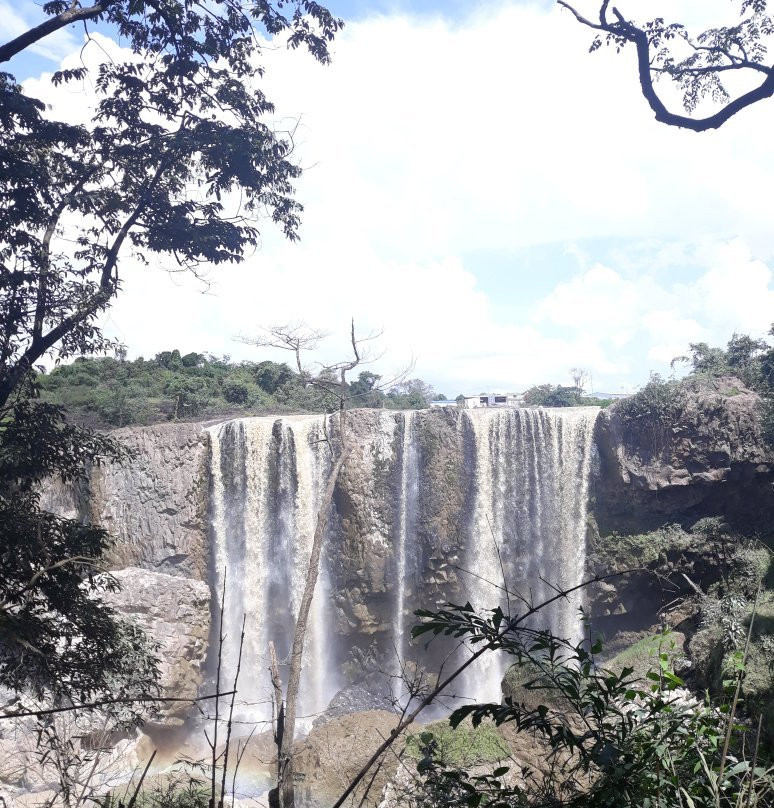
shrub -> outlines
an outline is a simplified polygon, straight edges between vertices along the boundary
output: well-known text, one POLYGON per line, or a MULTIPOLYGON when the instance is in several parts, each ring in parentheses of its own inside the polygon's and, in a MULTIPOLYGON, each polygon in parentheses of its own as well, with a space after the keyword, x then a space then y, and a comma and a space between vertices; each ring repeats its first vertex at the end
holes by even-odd
POLYGON ((243 380, 235 378, 225 380, 222 387, 222 393, 223 397, 227 402, 242 405, 246 404, 248 400, 250 392, 250 386, 243 380))
POLYGON ((416 804, 436 808, 458 806, 571 806, 583 808, 723 808, 742 805, 769 806, 774 798, 774 772, 765 766, 762 748, 753 769, 744 731, 728 704, 693 698, 672 668, 669 652, 659 653, 656 670, 650 670, 643 683, 628 665, 617 672, 596 663, 602 647, 598 641, 589 649, 529 628, 497 609, 479 615, 471 607, 449 604, 440 612, 418 611, 425 622, 413 630, 415 638, 428 633, 461 638, 473 648, 511 653, 516 665, 537 668, 540 673, 523 687, 563 698, 568 706, 552 710, 545 701, 534 706, 509 699, 501 704, 468 705, 455 710, 448 721, 453 728, 470 719, 474 728, 493 722, 497 726, 512 722, 518 731, 533 733, 555 764, 544 778, 537 778, 534 771, 512 776, 509 766, 501 766, 490 773, 472 774, 461 767, 441 764, 433 754, 434 735, 429 736, 417 767, 423 787, 416 804))
POLYGON ((452 728, 445 720, 428 725, 420 734, 407 736, 405 751, 407 755, 415 759, 422 759, 430 749, 434 761, 439 765, 460 766, 472 766, 500 761, 508 756, 509 750, 497 728, 492 723, 483 723, 474 727, 469 721, 452 728))

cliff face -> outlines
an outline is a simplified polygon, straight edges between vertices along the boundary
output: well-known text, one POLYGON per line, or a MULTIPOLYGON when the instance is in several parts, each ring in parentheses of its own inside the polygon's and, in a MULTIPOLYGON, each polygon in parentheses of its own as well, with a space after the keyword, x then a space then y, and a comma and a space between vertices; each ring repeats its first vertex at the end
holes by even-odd
POLYGON ((774 531, 774 453, 761 433, 759 397, 733 378, 684 383, 676 392, 668 417, 655 418, 622 401, 600 414, 596 431, 600 465, 592 487, 592 519, 588 534, 590 574, 598 574, 641 567, 658 572, 661 578, 638 572, 593 586, 588 599, 597 628, 616 644, 630 632, 647 631, 658 624, 657 613, 669 603, 682 604, 668 620, 690 634, 695 628, 694 584, 706 591, 734 566, 732 556, 750 535, 770 542, 774 531))
POLYGON ((426 411, 404 414, 360 410, 352 412, 350 427, 353 451, 342 473, 335 494, 337 524, 332 572, 335 598, 339 611, 338 632, 349 635, 371 635, 392 630, 397 587, 398 547, 401 525, 409 539, 406 549, 404 583, 407 608, 421 598, 424 605, 447 602, 460 592, 458 565, 465 552, 465 494, 467 486, 464 464, 465 444, 459 411, 426 411))
MULTIPOLYGON (((562 510, 561 503, 548 503, 541 517, 533 504, 539 501, 537 466, 528 453, 556 451, 562 431, 547 414, 486 419, 454 409, 411 413, 357 410, 349 416, 353 451, 336 487, 326 559, 330 593, 327 643, 351 650, 351 672, 363 661, 385 661, 398 627, 410 628, 413 610, 467 597, 478 570, 476 545, 489 542, 492 525, 504 543, 518 549, 503 558, 525 580, 546 570, 526 572, 524 559, 539 548, 531 549, 530 526, 562 510)), ((764 444, 759 427, 757 395, 728 379, 688 388, 668 422, 634 418, 622 401, 597 416, 595 434, 597 462, 590 490, 589 571, 603 572, 638 560, 645 564, 661 558, 700 581, 711 579, 718 569, 706 541, 685 531, 704 517, 717 516, 740 525, 774 523, 774 457, 764 444), (629 538, 657 530, 644 550, 629 538)), ((74 516, 79 511, 107 528, 119 540, 109 560, 125 587, 116 605, 142 623, 164 651, 163 682, 169 693, 195 693, 201 682, 208 641, 212 558, 210 516, 212 434, 196 423, 124 429, 115 433, 137 452, 127 465, 94 468, 86 490, 73 492, 52 486, 47 495, 51 507, 74 516)), ((266 543, 279 531, 296 536, 302 495, 310 497, 302 511, 311 514, 315 497, 298 482, 305 442, 297 444, 283 478, 276 458, 259 468, 248 456, 257 444, 246 425, 228 461, 235 467, 252 462, 251 473, 274 504, 264 529, 266 543)), ((652 621, 662 595, 640 579, 598 586, 589 599, 593 614, 616 632, 652 621)), ((228 501, 229 518, 243 521, 250 506, 237 476, 237 489, 228 501)), ((282 452, 281 430, 269 420, 264 436, 266 452, 282 452)), ((244 522, 245 541, 256 542, 255 519, 244 522)), ((174 725, 183 715, 173 711, 166 719, 174 725)), ((249 585, 244 567, 232 568, 249 585)), ((272 603, 287 603, 275 592, 272 603)))
MULTIPOLYGON (((199 694, 209 637, 210 611, 210 588, 206 582, 132 567, 113 572, 121 587, 120 591, 106 594, 105 600, 121 614, 135 621, 157 645, 156 655, 159 660, 160 680, 166 695, 178 698, 196 698, 199 694)), ((180 702, 163 705, 157 718, 152 722, 167 727, 180 725, 190 713, 190 704, 180 702)))
POLYGON ((109 561, 112 568, 141 567, 169 574, 208 580, 208 553, 206 517, 208 441, 200 424, 161 424, 148 427, 117 430, 113 435, 135 452, 134 459, 123 465, 107 464, 93 469, 89 484, 89 518, 109 531, 118 541, 109 561))
MULTIPOLYGON (((73 487, 54 482, 42 493, 42 506, 69 518, 89 520, 106 528, 117 540, 105 562, 121 586, 121 591, 105 597, 124 617, 137 622, 158 646, 162 693, 177 697, 197 696, 208 646, 210 614, 209 558, 207 522, 207 461, 209 448, 205 433, 200 424, 171 424, 118 430, 112 434, 132 450, 134 456, 122 465, 106 464, 92 468, 85 483, 73 487)), ((182 704, 161 711, 160 722, 167 727, 180 724, 190 707, 182 704)))
POLYGON ((600 471, 594 490, 594 512, 602 533, 645 531, 671 520, 682 523, 710 515, 722 516, 750 530, 756 521, 764 525, 773 513, 774 453, 765 443, 761 431, 758 396, 733 377, 683 385, 670 416, 660 418, 634 413, 623 401, 602 412, 598 420, 596 437, 600 458, 600 471))

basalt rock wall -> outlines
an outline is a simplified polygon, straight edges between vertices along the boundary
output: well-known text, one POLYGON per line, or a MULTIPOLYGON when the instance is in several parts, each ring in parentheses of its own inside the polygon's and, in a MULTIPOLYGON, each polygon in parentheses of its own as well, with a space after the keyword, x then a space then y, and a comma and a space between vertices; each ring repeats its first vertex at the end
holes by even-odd
POLYGON ((684 523, 709 515, 723 516, 750 531, 771 524, 774 511, 774 454, 762 435, 759 396, 733 377, 684 384, 678 389, 673 411, 666 417, 634 412, 622 401, 603 411, 597 422, 595 439, 599 450, 600 468, 593 490, 595 516, 601 532, 642 532, 670 521, 684 523))
MULTIPOLYGON (((694 584, 705 591, 720 579, 733 543, 752 537, 771 543, 774 533, 774 454, 761 429, 761 403, 758 395, 732 377, 688 382, 670 391, 676 398, 667 405, 668 416, 656 416, 622 401, 599 414, 594 438, 599 451, 599 468, 592 481, 591 517, 588 536, 589 572, 598 574, 642 566, 659 572, 661 578, 637 573, 596 585, 590 592, 591 615, 610 639, 623 632, 647 630, 658 624, 658 613, 665 605, 691 599, 694 584)), ((678 610, 671 620, 692 631, 689 610, 678 610)))
MULTIPOLYGON (((385 663, 388 652, 407 654, 412 609, 470 598, 493 606, 497 591, 479 579, 506 573, 522 587, 544 576, 607 571, 622 562, 616 554, 629 536, 678 524, 686 529, 705 516, 718 516, 746 526, 771 524, 774 513, 774 460, 761 435, 758 397, 735 380, 726 379, 687 388, 669 422, 632 421, 631 410, 617 403, 605 411, 506 410, 471 413, 454 408, 400 413, 357 409, 348 417, 352 453, 336 487, 320 584, 322 595, 311 618, 318 636, 308 656, 335 687, 355 679, 363 666, 385 663), (588 569, 584 569, 585 533, 590 551, 588 569)), ((120 610, 135 615, 179 662, 165 667, 166 686, 194 691, 201 683, 207 650, 208 592, 218 591, 220 570, 229 565, 234 618, 273 619, 255 638, 253 652, 260 656, 270 632, 278 635, 297 603, 304 558, 329 460, 322 416, 236 420, 223 425, 173 424, 118 430, 115 434, 136 451, 127 465, 95 467, 84 491, 51 486, 44 496, 50 508, 99 522, 119 539, 109 561, 126 586, 120 610)), ((615 630, 628 627, 625 618, 637 612, 645 623, 659 604, 635 584, 600 584, 589 597, 592 614, 607 619, 615 630)), ((714 574, 710 550, 666 536, 661 551, 700 580, 714 574)), ((571 630, 568 616, 556 622, 556 629, 571 630)))

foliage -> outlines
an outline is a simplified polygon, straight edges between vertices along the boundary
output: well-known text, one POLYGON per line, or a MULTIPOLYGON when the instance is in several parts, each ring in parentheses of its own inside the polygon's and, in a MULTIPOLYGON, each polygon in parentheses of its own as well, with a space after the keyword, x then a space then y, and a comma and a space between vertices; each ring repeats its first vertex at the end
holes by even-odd
POLYGON ((767 805, 774 796, 774 777, 759 755, 755 769, 744 755, 743 734, 725 704, 697 701, 684 688, 682 680, 672 671, 669 653, 660 653, 657 671, 649 671, 645 680, 636 678, 630 666, 616 672, 596 663, 602 645, 574 644, 521 625, 498 608, 481 616, 469 606, 448 605, 438 612, 417 612, 424 622, 414 629, 414 637, 430 634, 455 636, 474 648, 482 641, 511 655, 516 665, 533 667, 540 673, 524 686, 563 700, 564 708, 556 711, 542 703, 528 704, 507 698, 502 704, 467 705, 454 711, 449 720, 453 728, 470 718, 474 727, 490 721, 499 726, 512 723, 518 732, 531 732, 553 766, 547 778, 525 767, 516 778, 508 765, 489 773, 472 775, 460 767, 443 765, 426 753, 417 765, 424 785, 416 804, 438 806, 574 806, 586 808, 618 808, 626 806, 675 808, 737 806, 750 794, 751 805, 767 805), (727 755, 723 751, 727 727, 730 744, 727 755))
POLYGON ((559 407, 590 406, 596 406, 605 407, 610 405, 611 399, 603 399, 593 396, 584 396, 580 387, 569 387, 557 385, 544 384, 529 388, 524 394, 524 400, 527 405, 532 406, 559 407))
POLYGON ((321 63, 329 60, 328 45, 342 24, 314 0, 183 2, 179 0, 113 0, 86 8, 55 0, 42 7, 50 22, 0 47, 3 60, 9 59, 44 36, 78 19, 117 29, 130 53, 105 57, 93 73, 84 67, 59 71, 52 76, 55 87, 90 86, 96 94, 93 118, 87 125, 54 120, 40 100, 28 96, 9 73, 0 73, 0 193, 5 201, 0 212, 0 407, 39 358, 53 350, 59 358, 102 351, 107 345, 95 320, 108 306, 120 287, 120 259, 128 249, 143 263, 161 254, 185 268, 239 261, 259 243, 258 220, 266 213, 292 240, 297 237, 301 207, 293 198, 293 182, 301 173, 291 159, 292 145, 263 120, 275 109, 258 86, 263 75, 261 35, 285 38, 289 47, 305 46, 321 63))
MULTIPOLYGON (((770 346, 765 340, 751 338, 747 335, 734 333, 728 343, 726 349, 711 347, 704 343, 690 343, 688 355, 676 358, 673 363, 683 362, 689 364, 692 376, 709 377, 735 376, 750 388, 765 393, 774 392, 774 346, 770 346)), ((774 337, 774 325, 769 333, 774 337)))
POLYGON ((531 406, 562 407, 567 407, 578 406, 581 395, 580 389, 576 387, 570 387, 556 386, 549 384, 543 384, 529 389, 525 392, 524 397, 525 403, 531 406))
POLYGON ((103 529, 44 512, 40 506, 40 488, 51 476, 76 483, 87 464, 100 463, 105 457, 120 461, 127 452, 112 439, 74 427, 65 421, 61 408, 21 396, 13 405, 0 410, 0 684, 13 690, 85 700, 101 692, 118 690, 126 683, 140 683, 140 687, 153 687, 156 680, 156 663, 139 628, 121 620, 101 599, 100 594, 117 590, 116 580, 100 572, 100 560, 112 542, 103 529))
MULTIPOLYGON (((274 108, 260 89, 262 35, 285 38, 289 47, 305 46, 318 61, 328 62, 328 45, 342 24, 314 0, 266 0, 244 5, 241 0, 109 0, 86 7, 64 0, 53 0, 42 7, 47 21, 0 47, 0 61, 7 61, 48 35, 78 20, 119 31, 125 51, 106 56, 92 73, 85 66, 56 72, 51 81, 65 93, 84 84, 96 94, 92 120, 79 125, 62 121, 38 99, 29 96, 9 72, 0 75, 0 381, 0 685, 81 700, 130 680, 153 686, 157 670, 139 629, 118 619, 99 596, 117 586, 99 567, 110 540, 102 529, 44 513, 40 506, 40 486, 49 476, 72 480, 89 464, 123 455, 117 443, 69 425, 56 403, 39 401, 30 373, 44 355, 62 358, 104 352, 110 345, 97 322, 120 288, 122 258, 129 250, 140 263, 161 256, 195 272, 199 266, 239 261, 259 243, 258 219, 267 214, 291 239, 296 238, 301 207, 293 198, 293 183, 301 171, 291 160, 292 145, 263 120, 274 108)), ((137 398, 119 360, 112 380, 91 399, 105 419, 118 424, 145 418, 152 405, 137 398)), ((199 385, 173 374, 178 367, 197 368, 201 358, 172 352, 161 361, 169 375, 161 385, 176 417, 201 411, 204 401, 199 385)), ((85 48, 97 48, 89 35, 85 48)))
POLYGON ((634 395, 621 400, 616 407, 617 413, 631 423, 642 422, 656 423, 661 427, 669 425, 681 412, 685 399, 684 391, 679 382, 672 380, 666 380, 656 373, 652 373, 648 383, 634 395))
POLYGON ((691 544, 692 536, 684 531, 679 525, 667 525, 657 530, 645 534, 623 535, 615 533, 605 536, 596 536, 588 550, 589 562, 592 568, 604 572, 621 571, 644 567, 657 562, 667 552, 678 552, 686 548, 691 544))
POLYGON ((649 452, 652 457, 656 457, 665 451, 669 445, 670 428, 678 420, 686 401, 685 387, 679 382, 674 380, 664 380, 658 373, 653 373, 648 383, 634 395, 623 399, 616 404, 616 413, 621 420, 628 437, 637 445, 649 452))
MULTIPOLYGON (((181 357, 179 350, 160 352, 152 359, 122 360, 109 357, 77 359, 69 365, 60 365, 48 374, 40 373, 37 378, 43 401, 66 407, 71 417, 97 428, 151 423, 166 420, 222 416, 228 413, 253 414, 327 410, 337 405, 323 390, 310 385, 286 364, 269 361, 234 363, 227 358, 195 353, 181 357)), ((376 387, 380 376, 366 371, 347 386, 352 406, 399 408, 407 406, 427 406, 426 399, 415 393, 383 392, 376 387)), ((414 379, 411 384, 425 384, 414 379)))
MULTIPOLYGON (((774 446, 774 346, 765 340, 751 338, 747 335, 734 333, 728 343, 726 349, 710 347, 705 343, 690 343, 689 354, 673 359, 673 364, 683 362, 689 364, 691 378, 714 378, 724 376, 736 376, 761 396, 761 422, 762 434, 769 445, 774 446)), ((769 332, 769 336, 774 337, 774 324, 769 332)))
MULTIPOLYGON (((189 774, 175 774, 159 780, 151 786, 143 788, 138 795, 135 805, 139 808, 208 808, 210 795, 207 785, 203 780, 189 774)), ((118 808, 120 802, 114 797, 108 805, 103 804, 103 808, 118 808)))
POLYGON ((429 725, 418 735, 408 735, 406 739, 406 754, 411 758, 420 759, 430 753, 434 763, 445 766, 449 765, 466 767, 503 760, 508 756, 508 748, 499 732, 492 724, 483 723, 474 728, 468 721, 452 728, 447 721, 440 721, 429 725))
POLYGON ((700 132, 719 127, 735 114, 750 105, 774 95, 774 69, 767 63, 768 47, 774 32, 774 18, 767 13, 768 0, 736 0, 739 16, 733 24, 710 28, 692 37, 682 23, 668 23, 661 17, 638 23, 628 18, 607 0, 598 0, 598 18, 585 17, 570 1, 558 0, 559 5, 569 10, 579 22, 597 32, 590 48, 591 53, 605 45, 614 47, 618 53, 631 44, 636 48, 640 87, 658 121, 700 132), (670 79, 681 91, 686 116, 670 112, 656 91, 654 82, 662 78, 670 79), (733 97, 729 89, 740 86, 735 80, 744 77, 755 82, 754 87, 733 97), (705 104, 711 104, 718 108, 715 112, 700 118, 692 116, 705 104))
POLYGON ((419 379, 414 378, 396 385, 389 390, 385 403, 390 409, 419 409, 426 408, 435 396, 432 386, 419 379))

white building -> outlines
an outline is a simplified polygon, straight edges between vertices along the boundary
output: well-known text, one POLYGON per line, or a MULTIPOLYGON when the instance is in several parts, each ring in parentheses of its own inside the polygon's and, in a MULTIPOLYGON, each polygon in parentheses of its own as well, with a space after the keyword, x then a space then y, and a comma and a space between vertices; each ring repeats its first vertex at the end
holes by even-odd
POLYGON ((509 393, 491 393, 474 396, 466 396, 461 405, 464 408, 495 407, 519 407, 524 406, 524 398, 523 394, 509 393))

